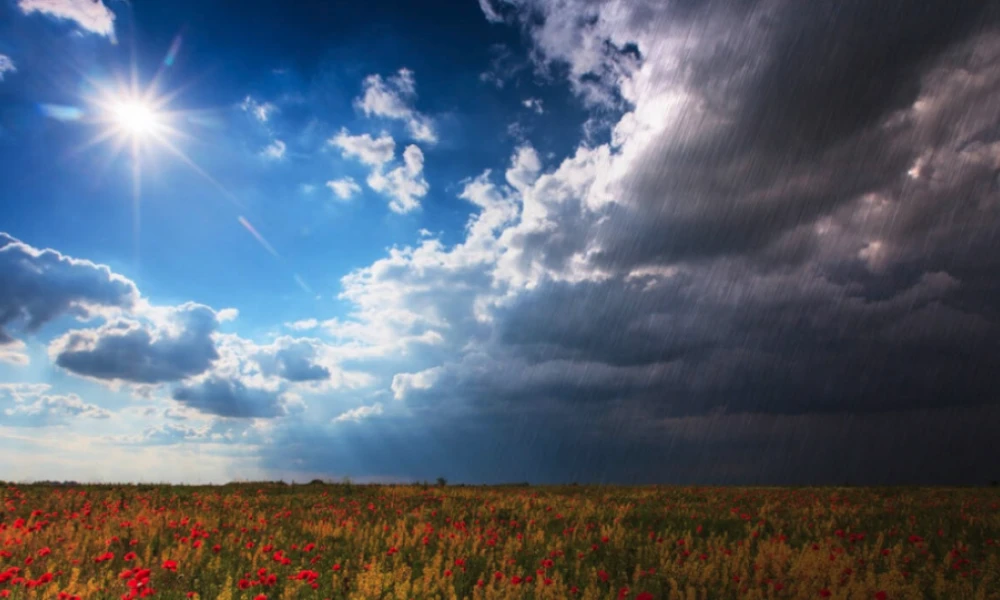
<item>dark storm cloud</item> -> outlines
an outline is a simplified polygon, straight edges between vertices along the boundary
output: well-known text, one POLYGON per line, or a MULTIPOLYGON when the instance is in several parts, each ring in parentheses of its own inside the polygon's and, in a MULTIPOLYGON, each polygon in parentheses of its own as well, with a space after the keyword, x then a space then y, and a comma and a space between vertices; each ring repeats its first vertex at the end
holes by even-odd
POLYGON ((382 413, 359 423, 290 420, 276 425, 275 443, 265 448, 264 466, 275 470, 476 481, 583 481, 721 483, 965 483, 996 479, 997 374, 1000 370, 1000 190, 996 184, 1000 158, 1000 43, 995 4, 976 2, 677 2, 512 0, 488 4, 510 22, 516 12, 534 47, 531 57, 567 77, 587 104, 632 102, 608 146, 584 147, 566 162, 507 175, 521 214, 499 225, 496 255, 491 242, 403 253, 347 279, 348 299, 367 310, 370 325, 381 325, 380 316, 404 314, 413 322, 433 322, 447 342, 427 361, 400 362, 382 413))
POLYGON ((114 273, 106 266, 69 257, 50 249, 38 249, 0 232, 0 344, 12 343, 13 339, 7 329, 11 325, 21 325, 26 332, 34 333, 47 323, 65 314, 83 318, 91 317, 95 310, 104 307, 130 308, 138 298, 138 292, 132 282, 114 273))
POLYGON ((517 348, 517 353, 532 361, 555 360, 599 361, 610 365, 631 366, 667 361, 711 348, 724 341, 723 321, 720 312, 689 296, 692 282, 681 283, 687 277, 680 275, 663 288, 642 291, 643 282, 626 283, 618 279, 597 283, 547 283, 499 312, 498 338, 502 344, 517 348))
MULTIPOLYGON (((521 225, 505 239, 518 251, 512 263, 525 274, 539 267, 563 280, 543 280, 494 311, 494 342, 482 351, 445 364, 433 372, 434 385, 407 389, 405 402, 424 415, 451 410, 486 422, 509 410, 562 416, 578 408, 598 421, 619 406, 636 406, 653 418, 702 417, 713 412, 766 416, 855 415, 868 423, 884 412, 995 404, 996 373, 1000 372, 998 230, 1000 197, 992 184, 1000 156, 995 133, 1000 111, 992 99, 1000 90, 995 13, 980 3, 932 3, 921 8, 855 2, 804 6, 796 4, 741 5, 739 20, 725 4, 684 7, 693 40, 679 84, 710 123, 683 116, 679 130, 663 132, 628 162, 613 208, 586 209, 586 174, 604 167, 600 155, 579 155, 575 168, 561 168, 532 187, 532 202, 542 207, 547 220, 521 225), (606 270, 604 279, 573 278, 574 262, 586 253, 590 265, 606 270), (828 24, 837 35, 820 34, 828 24)), ((587 35, 597 35, 597 16, 575 29, 564 22, 527 26, 551 59, 586 62, 587 35)), ((653 11, 642 18, 614 16, 634 26, 638 39, 665 25, 654 5, 617 4, 622 11, 653 11)), ((611 3, 570 2, 595 15, 611 3)), ((647 61, 663 59, 639 44, 637 53, 647 61)))
POLYGON ((683 269, 657 282, 549 283, 497 314, 499 348, 494 351, 495 365, 484 369, 455 364, 452 378, 421 393, 428 396, 446 389, 485 402, 484 398, 501 398, 511 410, 540 397, 557 397, 576 404, 619 399, 641 400, 660 414, 702 414, 717 409, 795 414, 811 412, 872 412, 911 407, 990 403, 1000 357, 994 341, 1000 330, 995 321, 956 306, 963 284, 942 271, 912 277, 884 274, 873 282, 893 282, 889 289, 831 281, 812 268, 762 271, 745 262, 719 262, 710 268, 683 269))
MULTIPOLYGON (((644 108, 640 97, 636 110, 677 111, 679 124, 644 147, 615 192, 620 204, 611 209, 610 218, 578 229, 567 223, 576 240, 596 239, 601 249, 594 258, 605 266, 622 269, 641 264, 762 252, 800 224, 826 216, 863 193, 900 184, 907 170, 932 141, 932 125, 901 116, 927 88, 927 74, 946 54, 997 23, 997 6, 976 1, 922 3, 918 9, 905 2, 817 2, 804 7, 799 3, 639 2, 596 2, 584 0, 562 3, 523 0, 512 3, 524 9, 522 20, 547 61, 570 65, 570 80, 615 88, 627 70, 608 49, 634 45, 651 71, 652 87, 666 84, 685 93, 683 107, 644 108), (662 41, 684 37, 682 51, 662 41)), ((968 68, 976 53, 967 48, 947 59, 955 69, 968 68)), ((553 257, 551 241, 527 240, 537 254, 553 257)), ((971 99, 951 104, 950 117, 961 121, 971 99)), ((980 98, 979 107, 996 104, 980 98)))
POLYGON ((236 418, 270 418, 284 415, 286 411, 279 391, 251 387, 237 379, 212 376, 202 382, 191 385, 182 385, 174 389, 172 398, 183 404, 206 414, 236 418))
MULTIPOLYGON (((863 0, 822 0, 805 6, 788 1, 752 31, 733 33, 735 39, 745 32, 767 57, 759 72, 750 77, 745 87, 723 89, 736 93, 738 106, 737 145, 751 145, 758 149, 770 148, 782 155, 819 149, 877 125, 884 116, 913 104, 921 90, 921 78, 930 60, 952 44, 963 39, 996 18, 996 10, 980 0, 958 0, 923 2, 918 5, 905 0, 874 2, 863 0)), ((733 61, 747 58, 722 47, 705 62, 695 61, 691 68, 692 84, 701 91, 711 87, 717 78, 733 74, 733 61)), ((746 45, 735 50, 752 49, 746 45)))
POLYGON ((549 421, 539 416, 520 416, 496 414, 489 421, 423 420, 420 427, 414 427, 411 419, 387 418, 370 419, 359 424, 345 423, 331 431, 316 423, 297 423, 274 431, 274 444, 268 447, 261 466, 278 471, 326 472, 338 475, 392 477, 413 480, 432 480, 442 475, 454 482, 498 483, 521 481, 593 481, 607 475, 623 480, 650 466, 646 460, 631 466, 621 460, 638 448, 633 440, 605 440, 589 437, 583 428, 571 430, 556 420, 549 421))
MULTIPOLYGON (((895 115, 913 105, 924 88, 924 77, 942 54, 996 20, 996 11, 983 2, 924 2, 917 11, 907 2, 819 2, 806 7, 785 2, 727 30, 725 36, 695 49, 687 60, 685 88, 692 98, 685 110, 692 113, 692 139, 682 143, 668 136, 651 145, 637 161, 640 165, 624 184, 625 206, 596 235, 603 241, 601 261, 616 266, 759 252, 795 226, 824 216, 863 193, 901 184, 909 167, 926 148, 928 127, 895 115), (717 119, 722 125, 702 134, 698 120, 717 119)), ((959 120, 969 104, 954 104, 950 116, 959 120)), ((711 26, 694 23, 694 34, 711 26)), ((956 56, 958 69, 970 59, 956 56)))
POLYGON ((495 413, 480 419, 424 419, 417 429, 409 419, 380 418, 329 430, 315 423, 297 422, 277 429, 260 466, 276 471, 386 477, 432 481, 440 475, 455 483, 572 482, 711 484, 850 484, 889 485, 918 483, 963 484, 995 480, 1000 453, 992 442, 995 424, 1000 417, 996 407, 902 411, 875 415, 772 416, 743 413, 657 420, 638 409, 602 414, 582 409, 557 418, 540 414, 495 413))
MULTIPOLYGON (((687 96, 678 127, 660 134, 631 159, 615 196, 620 202, 589 217, 578 202, 552 202, 556 227, 525 229, 513 238, 524 258, 554 271, 569 271, 570 260, 589 250, 588 261, 617 275, 606 281, 544 285, 525 295, 499 317, 499 340, 534 360, 561 359, 633 364, 673 361, 676 382, 657 381, 669 411, 698 412, 720 406, 774 412, 886 410, 890 408, 990 402, 993 379, 1000 357, 992 337, 997 331, 999 195, 991 184, 1000 158, 994 135, 1000 114, 995 98, 1000 89, 995 7, 979 2, 881 3, 740 4, 738 15, 726 4, 637 4, 617 3, 618 45, 633 32, 645 61, 670 63, 649 47, 660 31, 666 39, 681 18, 693 42, 680 57, 679 86, 687 96), (678 268, 678 274, 651 288, 626 285, 626 274, 638 267, 678 268)), ((528 27, 553 60, 586 62, 586 35, 600 35, 599 18, 567 35, 565 21, 528 27)), ((548 3, 531 3, 551 20, 567 16, 548 3)), ((594 14, 613 3, 569 3, 594 14)))
POLYGON ((76 374, 101 379, 126 381, 136 383, 158 383, 176 381, 205 372, 219 356, 212 335, 218 328, 218 320, 215 312, 206 306, 187 304, 171 310, 171 318, 177 331, 156 331, 142 324, 125 322, 112 323, 95 330, 72 331, 56 343, 56 364, 76 374))

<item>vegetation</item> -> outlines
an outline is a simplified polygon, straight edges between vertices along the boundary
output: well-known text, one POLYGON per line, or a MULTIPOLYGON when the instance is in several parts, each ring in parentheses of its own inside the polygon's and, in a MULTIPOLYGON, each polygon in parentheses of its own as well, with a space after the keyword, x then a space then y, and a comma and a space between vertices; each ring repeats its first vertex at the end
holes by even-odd
POLYGON ((595 599, 833 598, 838 599, 1000 599, 1000 490, 993 487, 974 489, 563 487, 383 486, 313 482, 313 486, 276 483, 233 483, 223 486, 9 485, 0 492, 0 598, 135 598, 290 599, 294 598, 595 599))

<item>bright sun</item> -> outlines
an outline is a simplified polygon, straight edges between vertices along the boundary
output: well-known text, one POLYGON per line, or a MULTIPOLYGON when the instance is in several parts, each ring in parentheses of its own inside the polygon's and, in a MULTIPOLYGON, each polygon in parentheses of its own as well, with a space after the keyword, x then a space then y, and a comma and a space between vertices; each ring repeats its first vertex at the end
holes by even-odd
POLYGON ((139 137, 154 133, 161 125, 157 113, 147 104, 131 100, 123 100, 115 103, 111 109, 113 119, 122 132, 134 136, 139 137))

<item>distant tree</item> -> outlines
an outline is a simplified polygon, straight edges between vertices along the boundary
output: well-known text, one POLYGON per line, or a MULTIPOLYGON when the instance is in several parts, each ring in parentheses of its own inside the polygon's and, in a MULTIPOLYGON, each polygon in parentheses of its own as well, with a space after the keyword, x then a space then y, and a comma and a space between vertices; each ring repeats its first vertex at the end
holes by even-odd
POLYGON ((1000 486, 1000 481, 996 480, 993 480, 989 482, 991 487, 996 487, 1000 486))
POLYGON ((320 485, 324 484, 324 481, 320 479, 314 479, 310 481, 310 485, 320 485))
POLYGON ((436 481, 438 486, 441 487, 445 487, 447 484, 447 479, 443 477, 438 477, 436 481))

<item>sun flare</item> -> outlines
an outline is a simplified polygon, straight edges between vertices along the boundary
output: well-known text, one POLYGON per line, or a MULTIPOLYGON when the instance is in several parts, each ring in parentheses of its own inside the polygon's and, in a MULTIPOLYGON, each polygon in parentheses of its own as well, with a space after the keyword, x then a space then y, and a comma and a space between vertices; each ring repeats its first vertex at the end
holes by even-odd
POLYGON ((154 132, 161 127, 160 117, 152 107, 140 101, 126 100, 121 100, 114 103, 111 108, 112 118, 116 125, 125 133, 135 136, 144 136, 154 132))
POLYGON ((88 145, 109 141, 113 143, 116 152, 125 147, 131 146, 134 155, 141 148, 148 149, 170 146, 170 139, 179 137, 180 132, 175 128, 178 114, 167 107, 172 95, 159 93, 155 82, 144 89, 137 84, 97 85, 97 93, 90 98, 92 121, 98 128, 98 132, 88 145))

